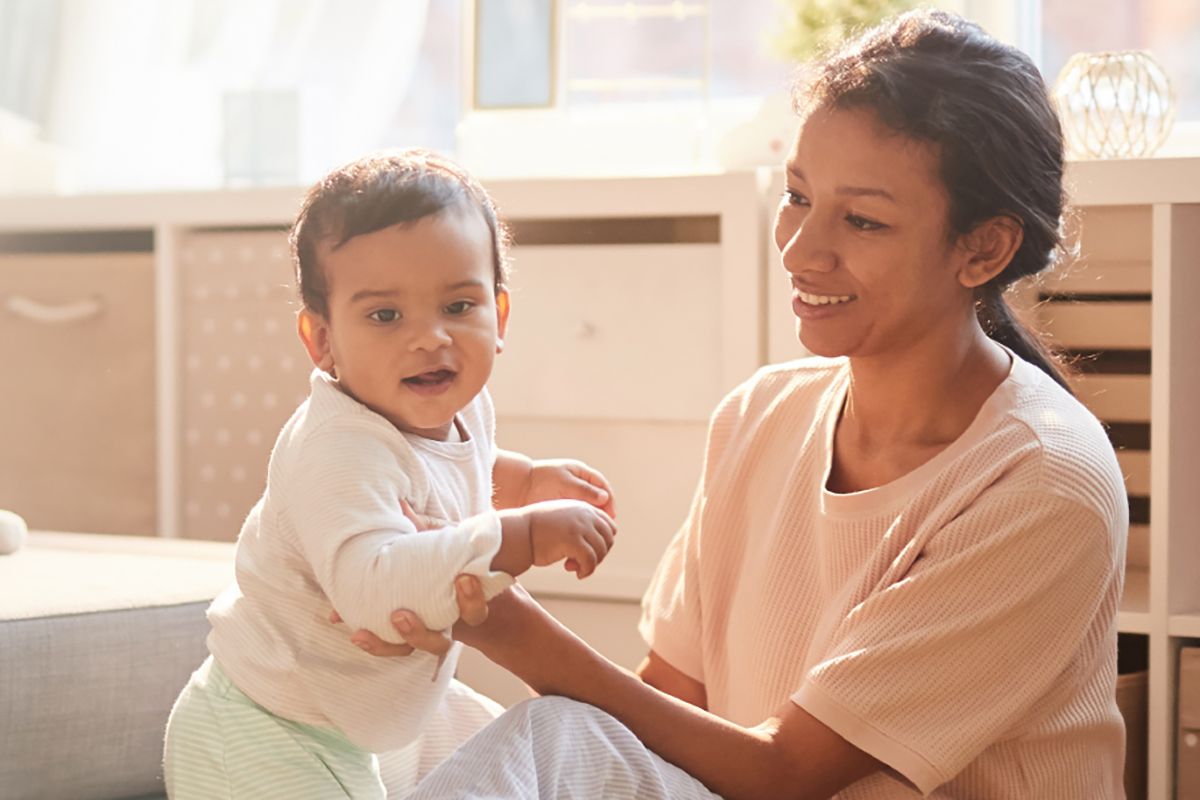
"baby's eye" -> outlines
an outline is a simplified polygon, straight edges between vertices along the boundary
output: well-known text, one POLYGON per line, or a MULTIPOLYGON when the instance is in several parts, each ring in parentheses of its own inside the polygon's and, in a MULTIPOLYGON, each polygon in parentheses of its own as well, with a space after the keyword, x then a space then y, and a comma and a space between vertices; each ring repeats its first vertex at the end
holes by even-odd
POLYGON ((379 309, 370 313, 368 317, 376 322, 385 323, 395 322, 400 318, 400 314, 397 310, 385 308, 386 309, 379 309))
POLYGON ((451 303, 445 307, 445 312, 452 315, 458 315, 463 314, 470 310, 475 305, 472 301, 466 300, 462 300, 451 303))

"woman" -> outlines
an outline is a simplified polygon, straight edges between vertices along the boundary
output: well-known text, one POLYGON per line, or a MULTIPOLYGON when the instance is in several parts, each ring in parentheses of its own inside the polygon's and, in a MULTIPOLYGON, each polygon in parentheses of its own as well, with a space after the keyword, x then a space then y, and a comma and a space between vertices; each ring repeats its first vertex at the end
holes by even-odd
MULTIPOLYGON (((1052 356, 1012 318, 1002 292, 1019 279, 1044 270, 1058 247, 1062 208, 1063 138, 1044 85, 1030 59, 984 34, 977 26, 936 10, 906 13, 834 54, 798 98, 802 126, 787 163, 787 189, 775 223, 775 239, 793 286, 793 306, 803 344, 820 357, 763 369, 721 403, 712 419, 705 465, 693 509, 662 561, 644 602, 641 630, 651 649, 635 676, 606 661, 517 590, 493 600, 487 621, 454 634, 546 695, 509 711, 425 779, 416 796, 1120 798, 1125 731, 1115 703, 1116 611, 1121 589, 1128 510, 1116 459, 1099 423, 1070 394, 1052 356)), ((408 640, 424 650, 446 646, 409 615, 398 615, 408 640)), ((469 583, 459 585, 463 617, 476 621, 488 612, 469 583)), ((363 646, 379 655, 400 652, 366 636, 363 646)))

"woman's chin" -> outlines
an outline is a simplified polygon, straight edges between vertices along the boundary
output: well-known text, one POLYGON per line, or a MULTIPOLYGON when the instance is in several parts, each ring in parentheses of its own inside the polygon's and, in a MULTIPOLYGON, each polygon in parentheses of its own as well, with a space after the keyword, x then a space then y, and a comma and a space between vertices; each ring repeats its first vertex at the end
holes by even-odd
POLYGON ((846 354, 845 346, 841 346, 836 343, 814 337, 805 337, 802 332, 798 337, 800 343, 811 355, 830 358, 838 357, 846 354))

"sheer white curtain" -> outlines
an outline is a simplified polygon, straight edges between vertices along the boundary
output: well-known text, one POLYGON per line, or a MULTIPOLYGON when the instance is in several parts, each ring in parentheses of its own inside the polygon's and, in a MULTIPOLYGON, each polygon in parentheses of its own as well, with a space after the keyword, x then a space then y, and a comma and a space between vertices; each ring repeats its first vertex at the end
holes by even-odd
POLYGON ((223 100, 230 91, 294 91, 296 99, 295 144, 298 152, 297 179, 305 183, 332 165, 385 145, 384 134, 409 86, 424 31, 428 0, 64 0, 54 94, 46 130, 47 137, 71 152, 73 161, 66 189, 82 191, 208 187, 222 183, 223 100))

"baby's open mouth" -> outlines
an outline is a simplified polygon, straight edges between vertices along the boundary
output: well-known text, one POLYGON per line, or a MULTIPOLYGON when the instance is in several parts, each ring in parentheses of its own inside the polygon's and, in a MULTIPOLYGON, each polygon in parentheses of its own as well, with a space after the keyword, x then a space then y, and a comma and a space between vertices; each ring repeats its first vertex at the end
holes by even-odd
POLYGON ((436 386, 450 381, 454 378, 456 374, 453 370, 445 369, 440 369, 422 373, 403 379, 404 383, 416 386, 436 386))

